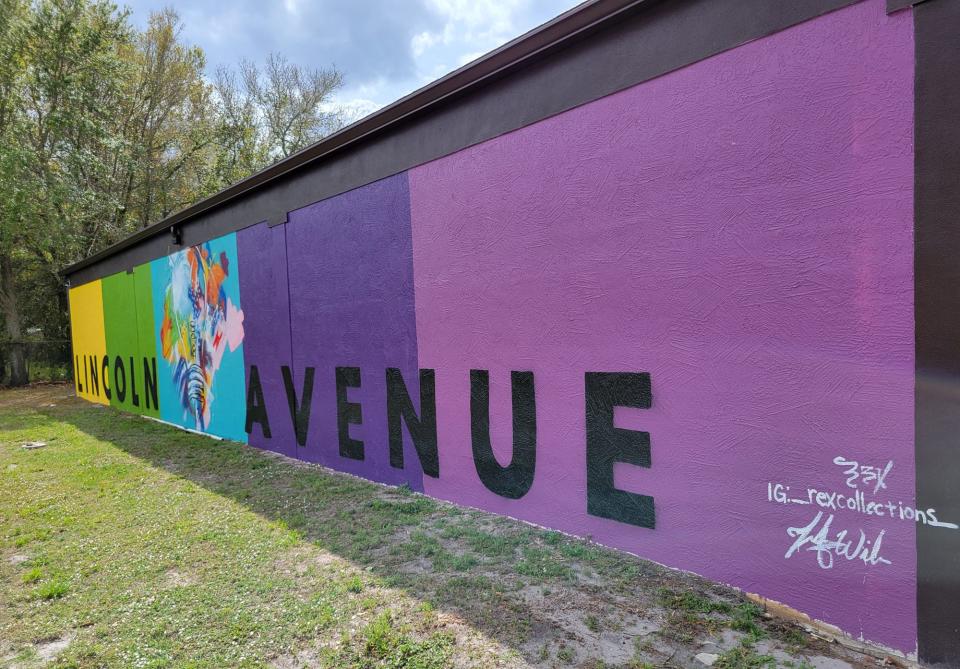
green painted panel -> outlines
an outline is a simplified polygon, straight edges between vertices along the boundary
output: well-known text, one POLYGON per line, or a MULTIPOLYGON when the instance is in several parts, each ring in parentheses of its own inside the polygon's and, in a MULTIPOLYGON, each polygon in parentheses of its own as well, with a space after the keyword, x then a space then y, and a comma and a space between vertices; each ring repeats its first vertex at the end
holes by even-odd
POLYGON ((141 412, 146 415, 160 418, 157 371, 157 332, 154 319, 151 265, 147 263, 134 268, 133 277, 137 311, 137 335, 144 389, 141 405, 141 412))
POLYGON ((144 380, 138 333, 137 305, 133 274, 124 272, 105 277, 102 282, 106 347, 109 358, 108 365, 102 369, 109 379, 110 405, 140 414, 144 404, 144 380))

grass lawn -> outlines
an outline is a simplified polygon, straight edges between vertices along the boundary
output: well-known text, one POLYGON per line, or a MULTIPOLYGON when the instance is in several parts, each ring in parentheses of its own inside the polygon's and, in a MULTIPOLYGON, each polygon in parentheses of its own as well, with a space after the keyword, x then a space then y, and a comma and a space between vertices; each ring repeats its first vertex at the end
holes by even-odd
POLYGON ((69 386, 36 386, 25 390, 0 392, 0 667, 329 667, 566 666, 609 667, 698 666, 692 656, 705 650, 720 655, 717 666, 807 666, 809 656, 841 654, 787 625, 767 620, 759 609, 728 589, 566 536, 277 457, 240 444, 213 440, 75 399, 69 386), (44 448, 24 450, 22 442, 46 440, 44 448))

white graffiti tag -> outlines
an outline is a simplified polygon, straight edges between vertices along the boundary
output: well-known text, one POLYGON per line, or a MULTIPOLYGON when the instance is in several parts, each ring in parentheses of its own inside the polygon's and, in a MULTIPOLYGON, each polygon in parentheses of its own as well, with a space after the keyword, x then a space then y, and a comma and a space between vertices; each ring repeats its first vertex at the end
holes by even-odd
POLYGON ((867 565, 892 564, 880 555, 881 546, 885 531, 881 530, 874 540, 868 540, 863 530, 859 530, 859 540, 847 539, 848 530, 832 532, 833 514, 828 515, 824 521, 824 512, 820 511, 816 514, 811 522, 802 527, 789 527, 786 533, 795 540, 784 556, 787 560, 803 549, 816 552, 818 564, 822 569, 832 569, 835 557, 842 557, 848 560, 860 560, 867 565))

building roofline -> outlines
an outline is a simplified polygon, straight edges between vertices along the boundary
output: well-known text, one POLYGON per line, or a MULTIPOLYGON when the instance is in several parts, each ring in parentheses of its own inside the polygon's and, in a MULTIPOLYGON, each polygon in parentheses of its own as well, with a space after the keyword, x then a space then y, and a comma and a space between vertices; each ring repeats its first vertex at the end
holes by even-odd
POLYGON ((581 4, 440 78, 305 148, 231 185, 226 188, 134 233, 91 256, 65 268, 62 273, 67 276, 101 261, 144 240, 166 232, 172 227, 187 222, 229 202, 248 195, 259 188, 370 139, 413 117, 422 115, 449 99, 481 86, 549 52, 575 40, 622 16, 641 5, 652 5, 656 0, 588 0, 581 4))

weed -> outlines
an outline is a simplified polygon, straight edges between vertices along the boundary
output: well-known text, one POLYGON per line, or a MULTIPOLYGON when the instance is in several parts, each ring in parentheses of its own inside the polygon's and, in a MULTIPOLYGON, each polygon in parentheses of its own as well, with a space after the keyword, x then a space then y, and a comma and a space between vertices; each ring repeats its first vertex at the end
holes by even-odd
POLYGON ((526 548, 523 552, 523 559, 517 563, 515 568, 518 574, 543 579, 557 579, 572 580, 574 576, 573 570, 550 552, 540 548, 526 548))
POLYGON ((734 608, 727 602, 713 600, 692 592, 686 592, 678 593, 670 589, 663 588, 658 591, 658 599, 662 606, 669 610, 677 610, 709 614, 714 613, 729 614, 734 608))
POLYGON ((558 548, 560 555, 568 559, 591 562, 599 558, 600 552, 597 548, 584 542, 571 540, 560 544, 558 548))
POLYGON ((680 611, 672 611, 668 613, 665 626, 659 632, 661 636, 685 643, 689 643, 706 633, 715 631, 720 627, 717 621, 702 617, 693 611, 680 611))
POLYGON ((792 626, 783 626, 778 631, 777 635, 781 641, 794 648, 804 648, 808 643, 808 636, 799 628, 792 626))
POLYGON ((634 638, 634 651, 635 655, 640 655, 644 653, 649 653, 655 651, 655 646, 649 639, 639 636, 634 638))
POLYGON ((598 618, 594 615, 590 614, 585 619, 585 625, 591 632, 596 633, 600 633, 600 624, 598 618))
POLYGON ((743 602, 734 608, 730 626, 733 630, 746 633, 752 641, 758 640, 767 636, 765 631, 758 622, 761 618, 763 611, 759 606, 750 602, 743 602))
POLYGON ((505 556, 514 554, 520 542, 518 538, 509 536, 495 535, 479 531, 471 531, 466 536, 467 542, 471 549, 483 555, 493 558, 505 556))
POLYGON ((367 655, 380 658, 386 657, 395 643, 395 634, 393 628, 392 616, 390 611, 385 611, 379 615, 364 629, 363 634, 365 641, 365 651, 367 655))
POLYGON ((23 574, 22 579, 23 582, 29 584, 38 581, 42 578, 43 573, 41 567, 34 567, 29 570, 23 574))
POLYGON ((442 594, 452 601, 475 601, 479 599, 487 599, 494 588, 493 582, 485 576, 463 576, 449 579, 438 588, 438 594, 442 594))
POLYGON ((355 593, 360 593, 364 587, 362 579, 358 576, 353 576, 347 581, 346 588, 348 592, 355 593))
POLYGON ((514 554, 521 541, 517 536, 492 534, 475 528, 466 523, 458 523, 442 526, 440 533, 441 538, 465 541, 472 550, 484 556, 493 558, 506 556, 514 554))
POLYGON ((555 546, 561 542, 562 542, 564 538, 562 533, 553 531, 548 531, 543 536, 543 541, 548 545, 555 546))
POLYGON ((376 511, 387 512, 390 514, 399 514, 409 516, 420 515, 433 512, 437 507, 437 503, 425 497, 420 497, 408 502, 396 502, 378 499, 373 500, 368 504, 368 508, 376 511))
POLYGON ((740 645, 720 655, 713 666, 717 669, 761 669, 765 667, 776 667, 776 662, 775 658, 769 655, 758 655, 750 642, 742 642, 740 645))
MULTIPOLYGON (((449 634, 437 633, 424 640, 415 640, 395 626, 392 613, 386 610, 364 628, 362 635, 364 640, 364 656, 381 660, 382 666, 415 669, 440 669, 447 666, 451 649, 453 645, 453 637, 449 634)), ((361 666, 369 666, 365 662, 361 666)))
POLYGON ((58 580, 54 580, 39 586, 36 591, 36 596, 45 600, 49 600, 58 599, 66 595, 69 589, 67 585, 63 582, 58 580))

